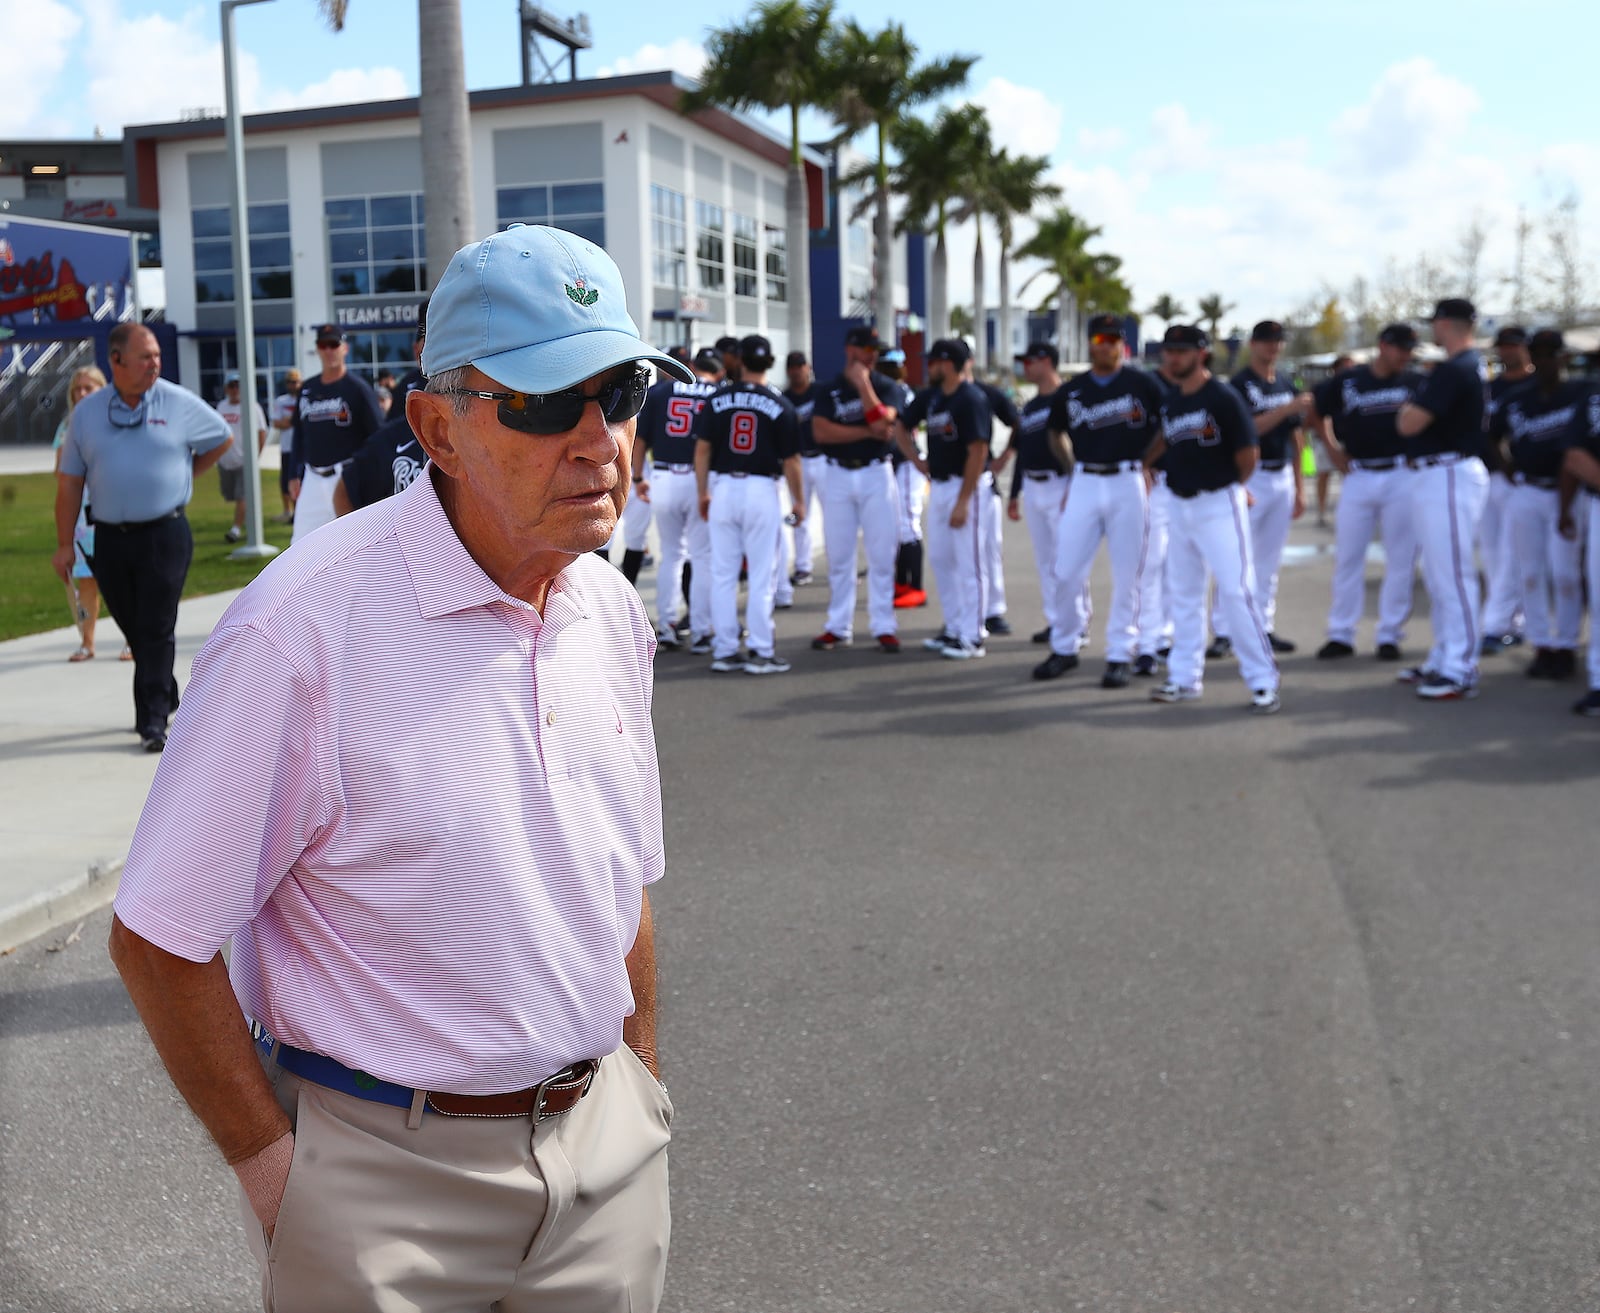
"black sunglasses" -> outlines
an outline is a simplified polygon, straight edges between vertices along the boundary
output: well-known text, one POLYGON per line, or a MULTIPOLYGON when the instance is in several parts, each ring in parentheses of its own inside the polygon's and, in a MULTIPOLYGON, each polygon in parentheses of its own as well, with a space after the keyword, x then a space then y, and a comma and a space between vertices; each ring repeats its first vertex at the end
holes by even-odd
POLYGON ((642 408, 652 375, 648 369, 638 368, 603 385, 597 394, 588 394, 577 388, 545 394, 533 394, 514 391, 491 391, 456 389, 439 395, 465 395, 499 402, 498 417, 503 426, 525 433, 549 436, 568 432, 577 427, 587 404, 597 402, 607 423, 620 423, 636 416, 642 408))

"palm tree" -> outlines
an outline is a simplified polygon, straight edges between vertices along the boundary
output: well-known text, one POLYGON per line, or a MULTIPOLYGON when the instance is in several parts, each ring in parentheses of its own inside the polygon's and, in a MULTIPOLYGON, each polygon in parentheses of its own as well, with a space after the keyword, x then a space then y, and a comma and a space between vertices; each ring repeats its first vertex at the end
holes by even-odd
POLYGON ((1163 292, 1148 309, 1147 313, 1162 321, 1164 328, 1182 319, 1186 312, 1186 308, 1169 294, 1163 292))
POLYGON ((1070 356, 1073 344, 1068 341, 1067 322, 1070 313, 1074 320, 1073 331, 1076 335, 1076 320, 1083 310, 1078 293, 1092 284, 1095 274, 1095 257, 1086 250, 1087 244, 1101 234, 1101 228, 1086 223, 1067 206, 1058 205, 1052 213, 1040 220, 1034 235, 1015 252, 1017 259, 1040 259, 1045 267, 1030 276, 1019 290, 1020 295, 1039 276, 1054 276, 1055 288, 1041 303, 1041 310, 1054 299, 1057 309, 1056 342, 1064 357, 1070 356))
POLYGON ((1207 326, 1209 337, 1214 344, 1218 338, 1218 324, 1235 307, 1234 303, 1225 302, 1221 293, 1213 293, 1199 299, 1198 312, 1200 318, 1207 326))
POLYGON ((708 61, 696 90, 685 95, 680 106, 687 113, 714 105, 740 111, 756 108, 789 112, 791 137, 785 211, 790 347, 811 354, 808 199, 799 119, 803 109, 823 105, 829 85, 830 37, 834 0, 763 0, 748 23, 711 31, 707 43, 708 61))
POLYGON ((975 318, 980 326, 975 365, 980 372, 988 366, 986 316, 983 300, 982 221, 984 213, 994 220, 999 238, 999 302, 1000 309, 998 342, 1003 366, 1010 363, 1010 263, 1015 233, 1015 220, 1030 213, 1037 202, 1059 199, 1062 188, 1043 179, 1051 163, 1046 156, 1011 156, 1003 149, 980 174, 975 196, 977 231, 974 272, 975 318))
POLYGON ((892 127, 913 108, 963 85, 976 57, 952 56, 917 66, 917 49, 900 24, 892 23, 879 33, 868 34, 852 19, 829 41, 829 60, 833 77, 830 111, 840 128, 833 145, 841 145, 868 127, 877 129, 877 155, 875 171, 876 225, 876 275, 875 322, 880 336, 892 337, 895 333, 893 263, 887 147, 892 127))
MULTIPOLYGON (((419 108, 423 190, 425 198, 425 283, 436 284, 457 249, 478 239, 472 200, 472 151, 464 62, 460 0, 418 0, 420 69, 419 108)), ((319 12, 335 33, 343 28, 349 0, 318 0, 319 12)))

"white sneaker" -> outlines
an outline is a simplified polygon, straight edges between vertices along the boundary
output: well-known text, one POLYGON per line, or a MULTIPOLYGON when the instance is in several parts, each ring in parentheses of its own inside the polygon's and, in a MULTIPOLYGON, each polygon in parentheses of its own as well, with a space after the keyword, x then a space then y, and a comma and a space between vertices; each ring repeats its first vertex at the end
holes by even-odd
POLYGON ((925 650, 936 653, 942 653, 947 646, 953 641, 946 633, 941 632, 923 640, 922 646, 925 650))
POLYGON ((704 634, 693 637, 689 647, 689 652, 694 655, 710 655, 713 651, 712 635, 704 634))
POLYGON ((752 654, 743 667, 745 673, 753 675, 766 675, 789 672, 792 668, 790 663, 775 655, 766 655, 752 654))
POLYGON ((947 659, 958 660, 967 660, 986 657, 986 648, 981 644, 975 644, 963 639, 957 639, 942 647, 941 655, 947 659))
POLYGON ((1150 692, 1150 700, 1160 703, 1175 703, 1183 701, 1198 700, 1202 694, 1202 690, 1195 686, 1179 686, 1168 681, 1156 687, 1150 692))
POLYGON ((1253 691, 1250 707, 1253 714, 1260 715, 1266 715, 1275 714, 1280 711, 1282 706, 1280 698, 1276 690, 1263 688, 1253 691))
POLYGON ((681 641, 678 635, 672 627, 666 626, 658 630, 656 636, 659 647, 677 648, 681 646, 681 641))

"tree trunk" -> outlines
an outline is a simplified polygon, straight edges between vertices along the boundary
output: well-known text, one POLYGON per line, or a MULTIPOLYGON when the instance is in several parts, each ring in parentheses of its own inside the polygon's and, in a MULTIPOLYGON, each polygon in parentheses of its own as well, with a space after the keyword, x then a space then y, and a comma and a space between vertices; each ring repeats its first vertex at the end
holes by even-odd
POLYGON ((899 343, 895 319, 894 251, 892 237, 885 134, 884 126, 880 124, 878 134, 876 245, 877 279, 875 313, 875 327, 879 337, 892 346, 898 347, 899 343))
POLYGON ((986 294, 982 234, 982 216, 978 214, 975 218, 975 240, 973 274, 974 317, 973 324, 974 337, 973 362, 975 375, 982 376, 987 367, 987 325, 985 309, 986 294))
POLYGON ((419 0, 420 80, 420 122, 423 188, 425 199, 425 284, 435 286, 456 250, 481 237, 474 220, 468 99, 466 90, 460 0, 419 0))
POLYGON ((1009 257, 1009 244, 1003 231, 1000 236, 998 284, 999 310, 998 339, 996 345, 997 367, 1010 376, 1014 371, 1011 330, 1011 303, 1009 257))
POLYGON ((791 107, 791 153, 786 185, 785 223, 786 260, 789 325, 789 349, 804 352, 809 360, 812 356, 811 309, 809 278, 809 208, 804 165, 802 157, 798 104, 791 107))
POLYGON ((936 238, 931 260, 929 291, 929 342, 949 337, 948 286, 948 260, 944 224, 942 219, 936 230, 936 238))

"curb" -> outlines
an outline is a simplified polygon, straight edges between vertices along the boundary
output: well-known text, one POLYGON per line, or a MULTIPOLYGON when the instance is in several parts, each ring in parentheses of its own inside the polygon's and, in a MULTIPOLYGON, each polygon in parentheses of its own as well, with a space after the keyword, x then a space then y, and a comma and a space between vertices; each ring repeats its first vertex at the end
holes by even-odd
POLYGON ((125 859, 120 857, 112 861, 93 863, 84 874, 37 893, 20 903, 0 909, 0 953, 4 953, 71 921, 102 909, 114 901, 125 859))

